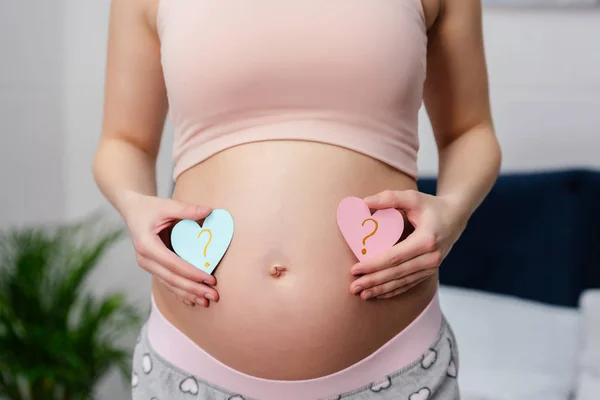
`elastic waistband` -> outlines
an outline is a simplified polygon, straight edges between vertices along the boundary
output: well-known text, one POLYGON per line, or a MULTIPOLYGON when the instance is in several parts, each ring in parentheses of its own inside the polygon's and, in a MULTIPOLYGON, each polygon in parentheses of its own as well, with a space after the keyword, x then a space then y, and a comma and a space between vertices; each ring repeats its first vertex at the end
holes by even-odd
POLYGON ((263 400, 280 400, 284 392, 286 400, 324 399, 355 390, 383 378, 391 373, 398 371, 420 358, 437 339, 442 328, 443 319, 437 292, 429 305, 411 324, 366 358, 338 372, 314 379, 289 381, 285 380, 271 380, 255 377, 230 368, 203 350, 174 326, 163 316, 152 297, 152 309, 147 325, 148 341, 153 350, 166 361, 194 376, 204 381, 228 391, 263 400))

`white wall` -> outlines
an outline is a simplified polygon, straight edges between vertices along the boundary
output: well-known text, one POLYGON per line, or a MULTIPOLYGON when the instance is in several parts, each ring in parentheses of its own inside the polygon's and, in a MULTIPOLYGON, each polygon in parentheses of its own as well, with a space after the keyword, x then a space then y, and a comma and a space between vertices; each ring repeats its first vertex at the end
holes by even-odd
MULTIPOLYGON (((0 224, 51 218, 75 218, 99 207, 108 207, 92 181, 91 163, 100 129, 102 113, 104 67, 109 1, 87 2, 77 0, 63 0, 63 2, 0 2, 0 116, 3 126, 0 144, 0 224)), ((504 170, 531 169, 571 165, 600 167, 600 134, 600 12, 587 10, 570 11, 511 11, 495 9, 485 12, 485 35, 495 122, 504 152, 504 170)), ((95 291, 125 289, 141 304, 148 299, 149 279, 135 264, 130 245, 126 241, 113 252, 93 279, 95 291)), ((424 175, 435 173, 437 166, 435 148, 425 114, 422 113, 420 168, 424 175)), ((159 186, 161 195, 168 195, 171 169, 169 151, 172 142, 168 128, 159 162, 159 186)), ((129 398, 121 382, 112 378, 101 387, 101 400, 129 398)))
MULTIPOLYGON (((540 10, 530 9, 517 11, 497 8, 486 10, 484 16, 485 40, 494 120, 503 151, 503 171, 528 170, 566 166, 585 166, 600 167, 600 58, 600 9, 560 10, 540 10)), ((438 165, 430 128, 423 112, 422 147, 419 164, 423 174, 434 174, 438 165)))
POLYGON ((65 181, 63 160, 65 135, 61 125, 61 100, 64 90, 62 76, 64 43, 61 26, 64 16, 61 1, 43 2, 0 1, 0 121, 2 125, 0 132, 0 230, 3 226, 40 221, 49 222, 63 219, 66 205, 65 181))

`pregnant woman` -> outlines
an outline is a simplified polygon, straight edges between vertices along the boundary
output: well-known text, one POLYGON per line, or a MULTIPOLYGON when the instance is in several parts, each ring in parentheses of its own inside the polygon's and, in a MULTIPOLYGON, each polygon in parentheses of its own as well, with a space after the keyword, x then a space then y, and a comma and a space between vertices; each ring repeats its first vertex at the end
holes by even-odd
POLYGON ((343 399, 458 399, 458 347, 438 302, 438 268, 495 181, 501 157, 490 113, 479 0, 220 0, 112 0, 110 20, 103 131, 94 162, 95 181, 126 222, 140 266, 152 275, 152 312, 135 348, 132 385, 133 400, 242 399, 279 400, 343 399), (336 222, 337 207, 345 197, 361 197, 372 210, 394 208, 401 211, 407 220, 402 238, 392 247, 360 262, 345 241, 336 222), (215 209, 228 209, 236 225, 229 249, 212 275, 196 268, 175 254, 169 241, 169 229, 181 219, 201 221, 215 209), (439 153, 439 180, 436 197, 417 192, 418 114, 423 102, 431 121, 439 153), (155 164, 167 115, 175 129, 173 151, 175 189, 172 198, 157 198, 155 164))

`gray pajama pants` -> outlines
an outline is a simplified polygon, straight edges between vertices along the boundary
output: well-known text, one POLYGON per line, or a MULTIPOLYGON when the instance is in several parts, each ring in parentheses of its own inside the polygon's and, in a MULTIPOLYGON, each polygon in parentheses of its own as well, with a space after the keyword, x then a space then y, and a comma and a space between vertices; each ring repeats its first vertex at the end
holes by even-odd
MULTIPOLYGON (((435 343, 417 360, 398 371, 392 371, 380 380, 346 393, 327 399, 346 400, 460 400, 457 378, 458 370, 458 353, 454 335, 448 323, 444 320, 439 336, 435 343)), ((197 376, 191 376, 165 360, 153 350, 149 344, 145 325, 135 346, 133 364, 132 387, 132 400, 262 400, 249 398, 242 393, 236 393, 217 387, 197 376)), ((286 395, 282 392, 280 400, 286 400, 286 395)), ((310 400, 326 400, 324 399, 306 399, 310 400)))

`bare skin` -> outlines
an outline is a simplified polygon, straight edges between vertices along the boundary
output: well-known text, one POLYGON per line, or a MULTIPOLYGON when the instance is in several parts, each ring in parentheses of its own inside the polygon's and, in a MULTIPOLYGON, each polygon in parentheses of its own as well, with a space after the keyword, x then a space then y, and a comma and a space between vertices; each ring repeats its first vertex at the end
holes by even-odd
POLYGON ((477 0, 448 1, 422 0, 429 34, 428 77, 425 87, 425 104, 434 128, 440 156, 440 179, 437 197, 411 197, 411 203, 402 197, 417 187, 414 179, 372 158, 331 145, 289 141, 252 143, 228 149, 189 169, 178 178, 172 200, 156 198, 155 164, 167 110, 166 92, 160 62, 160 44, 156 30, 156 0, 113 0, 107 66, 105 112, 102 138, 93 165, 98 186, 128 224, 140 266, 153 275, 152 290, 160 311, 178 328, 202 348, 231 367, 248 374, 269 379, 309 379, 336 372, 369 355, 412 322, 436 294, 438 266, 497 177, 501 156, 492 126, 487 89, 487 76, 481 36, 480 6, 477 0), (416 229, 412 240, 404 240, 391 252, 370 263, 358 264, 339 233, 335 219, 335 208, 345 196, 369 196, 383 192, 380 202, 403 210, 416 229), (156 238, 178 218, 202 219, 210 210, 196 207, 226 208, 233 214, 237 230, 229 250, 212 277, 178 259, 156 238), (427 223, 427 219, 445 221, 441 224, 427 223))
POLYGON ((365 196, 389 188, 414 188, 414 182, 402 174, 368 157, 329 146, 308 143, 264 142, 232 148, 185 172, 178 180, 173 198, 183 202, 227 208, 236 221, 236 232, 230 248, 215 273, 219 301, 208 307, 183 307, 164 286, 157 282, 152 286, 156 301, 162 311, 178 328, 209 353, 228 365, 249 374, 274 379, 306 379, 331 373, 366 357, 410 323, 430 301, 436 290, 436 276, 404 294, 388 300, 366 301, 348 291, 353 278, 348 271, 356 260, 343 240, 335 220, 335 210, 340 200, 349 195, 365 196), (321 166, 315 160, 328 160, 328 173, 323 175, 321 166), (352 174, 353 180, 337 180, 332 177, 352 174))

